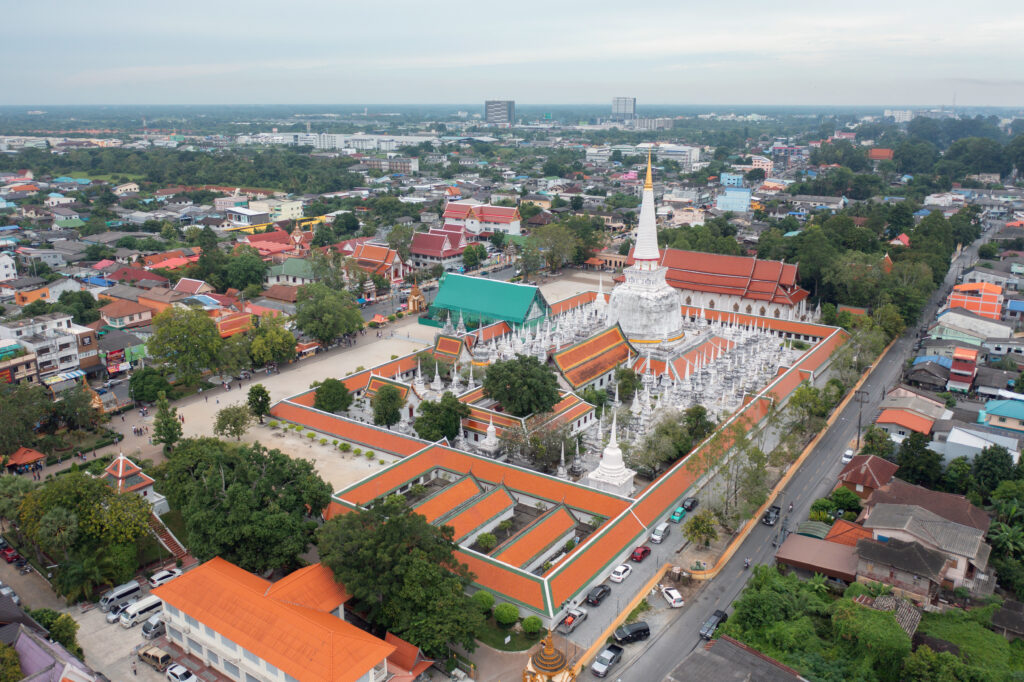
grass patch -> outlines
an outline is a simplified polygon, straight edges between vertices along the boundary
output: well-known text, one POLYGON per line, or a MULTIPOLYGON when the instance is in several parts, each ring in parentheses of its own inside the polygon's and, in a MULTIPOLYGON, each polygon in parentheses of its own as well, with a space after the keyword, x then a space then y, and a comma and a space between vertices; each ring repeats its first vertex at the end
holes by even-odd
POLYGON ((180 511, 173 509, 160 516, 161 519, 171 532, 187 549, 189 544, 189 540, 184 521, 180 511))
POLYGON ((644 599, 630 612, 625 621, 627 623, 632 623, 638 620, 642 614, 652 609, 646 598, 644 599))
POLYGON ((918 630, 925 634, 945 640, 958 646, 962 660, 970 666, 982 670, 994 679, 1006 679, 1012 671, 1024 671, 1024 663, 1019 651, 1011 651, 1010 643, 1000 635, 990 630, 986 627, 998 605, 992 605, 969 611, 952 610, 942 614, 924 613, 918 630))
POLYGON ((498 625, 493 618, 488 618, 477 632, 477 639, 495 649, 503 651, 524 651, 532 647, 546 635, 547 630, 543 629, 535 636, 531 637, 521 632, 517 632, 510 628, 506 629, 498 625), (507 645, 505 641, 506 636, 511 638, 507 645))

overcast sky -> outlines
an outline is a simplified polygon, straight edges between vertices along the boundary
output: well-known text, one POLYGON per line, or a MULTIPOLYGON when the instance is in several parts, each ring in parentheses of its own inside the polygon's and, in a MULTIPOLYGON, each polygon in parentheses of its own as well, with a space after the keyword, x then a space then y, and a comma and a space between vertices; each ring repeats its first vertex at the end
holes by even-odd
POLYGON ((691 1, 686 0, 546 2, 409 2, 405 0, 284 0, 140 2, 46 0, 8 3, 4 10, 4 99, 6 104, 237 104, 477 103, 490 98, 511 98, 526 104, 607 102, 615 95, 636 96, 639 104, 767 104, 910 105, 941 104, 976 105, 1024 106, 1024 14, 1019 1, 952 2, 929 0, 835 2, 691 1))

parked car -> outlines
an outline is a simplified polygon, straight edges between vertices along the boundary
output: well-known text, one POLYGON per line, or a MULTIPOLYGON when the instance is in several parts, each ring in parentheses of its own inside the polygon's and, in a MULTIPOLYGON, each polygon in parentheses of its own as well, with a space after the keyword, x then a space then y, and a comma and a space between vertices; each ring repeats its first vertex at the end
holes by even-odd
POLYGON ((12 547, 9 546, 0 551, 0 554, 8 564, 13 563, 18 560, 22 558, 18 552, 12 547))
POLYGON ((694 497, 689 497, 683 500, 682 507, 688 512, 693 511, 697 507, 699 503, 698 498, 694 497))
POLYGON ((16 594, 10 586, 4 586, 0 588, 0 595, 10 597, 15 604, 15 605, 21 606, 21 601, 20 597, 16 594))
POLYGON ((662 595, 668 603, 671 608, 680 608, 684 606, 685 602, 677 589, 670 587, 663 587, 661 590, 662 595))
POLYGON ((121 612, 129 606, 137 602, 137 598, 134 598, 122 603, 116 604, 110 608, 106 615, 107 622, 113 624, 119 621, 121 612))
POLYGON ((728 616, 723 610, 715 610, 713 613, 702 626, 700 630, 700 637, 706 640, 711 640, 717 628, 717 627, 726 621, 728 616))
POLYGON ((140 649, 137 653, 139 660, 149 665, 158 671, 162 672, 170 665, 172 660, 170 654, 159 647, 153 646, 147 646, 140 649))
POLYGON ((631 574, 632 570, 630 566, 626 564, 622 564, 615 568, 610 575, 610 581, 617 583, 621 583, 631 574))
POLYGON ((605 584, 601 584, 592 588, 587 595, 586 599, 586 603, 596 606, 600 604, 611 592, 611 588, 605 584))
POLYGON ((847 464, 852 461, 855 452, 851 449, 847 449, 843 454, 841 458, 841 463, 847 464))
POLYGON ((166 669, 166 678, 171 682, 199 682, 199 679, 190 670, 179 664, 175 664, 166 669))
POLYGON ((142 625, 142 634, 145 639, 152 639, 164 635, 166 631, 166 627, 162 619, 162 614, 157 614, 151 617, 142 625))
POLYGON ((579 608, 570 609, 555 630, 564 634, 570 634, 581 623, 587 618, 588 613, 585 609, 579 608))
POLYGON ((599 653, 592 664, 591 671, 596 677, 605 677, 610 669, 620 661, 623 653, 622 647, 614 644, 609 644, 599 653))
POLYGON ((176 568, 158 571, 151 576, 149 580, 149 584, 152 589, 160 586, 181 575, 182 571, 176 568))
POLYGON ((674 523, 681 523, 684 518, 685 518, 687 513, 684 507, 681 506, 676 508, 670 516, 668 520, 674 523))
POLYGON ((622 625, 614 631, 613 636, 617 643, 622 644, 645 640, 650 636, 650 629, 648 624, 642 620, 636 622, 622 625))
POLYGON ((635 562, 641 562, 651 554, 651 550, 650 547, 644 546, 639 547, 635 548, 631 555, 630 559, 635 562))

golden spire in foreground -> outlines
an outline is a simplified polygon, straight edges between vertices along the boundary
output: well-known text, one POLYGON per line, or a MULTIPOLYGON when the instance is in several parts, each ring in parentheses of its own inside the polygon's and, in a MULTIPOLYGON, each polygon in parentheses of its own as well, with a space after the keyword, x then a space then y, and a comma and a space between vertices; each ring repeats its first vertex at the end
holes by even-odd
POLYGON ((644 190, 653 189, 652 175, 651 158, 651 150, 649 149, 645 184, 644 185, 644 190))

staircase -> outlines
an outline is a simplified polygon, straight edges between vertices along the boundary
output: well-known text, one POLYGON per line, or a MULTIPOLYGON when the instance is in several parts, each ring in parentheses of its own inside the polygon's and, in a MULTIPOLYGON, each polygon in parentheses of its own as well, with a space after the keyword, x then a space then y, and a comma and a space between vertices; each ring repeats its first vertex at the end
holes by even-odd
POLYGON ((198 562, 195 558, 189 555, 187 551, 156 514, 151 511, 149 515, 148 523, 151 531, 156 537, 160 544, 169 552, 173 555, 174 559, 182 561, 182 569, 187 568, 198 562))

